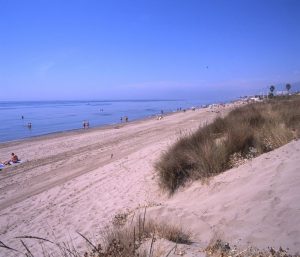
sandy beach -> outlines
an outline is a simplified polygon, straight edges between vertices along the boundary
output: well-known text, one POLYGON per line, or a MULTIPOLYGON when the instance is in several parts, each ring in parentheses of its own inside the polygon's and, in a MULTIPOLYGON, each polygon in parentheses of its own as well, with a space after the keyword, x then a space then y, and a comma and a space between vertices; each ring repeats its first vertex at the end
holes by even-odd
MULTIPOLYGON (((4 160, 14 151, 23 161, 20 165, 6 168, 0 172, 0 240, 21 250, 21 242, 14 237, 29 235, 64 241, 70 240, 84 250, 85 244, 76 232, 97 239, 116 214, 136 210, 147 206, 150 217, 180 224, 190 230, 195 244, 187 249, 192 257, 200 246, 204 247, 213 237, 219 237, 232 243, 244 245, 253 244, 259 247, 287 247, 294 252, 300 250, 300 175, 299 171, 300 157, 300 142, 295 141, 272 152, 265 154, 214 178, 207 184, 196 182, 185 188, 181 188, 172 198, 158 188, 157 177, 153 165, 163 151, 180 137, 211 121, 219 115, 226 115, 235 106, 232 104, 225 107, 216 107, 213 111, 209 109, 200 109, 168 115, 161 120, 151 119, 90 130, 66 132, 7 143, 0 144, 0 158, 4 160)), ((40 254, 40 246, 33 240, 27 240, 28 247, 40 254)), ((0 256, 10 256, 8 251, 0 248, 0 256)))

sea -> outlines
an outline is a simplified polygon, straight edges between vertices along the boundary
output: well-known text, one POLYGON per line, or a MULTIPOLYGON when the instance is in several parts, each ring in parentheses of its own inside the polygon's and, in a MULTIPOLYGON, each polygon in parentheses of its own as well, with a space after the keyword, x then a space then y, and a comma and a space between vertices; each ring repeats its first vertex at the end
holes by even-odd
MULTIPOLYGON (((129 122, 140 119, 160 115, 162 111, 164 114, 193 107, 200 107, 217 101, 199 100, 116 100, 98 101, 95 100, 91 101, 32 101, 0 102, 0 143, 11 141, 70 130, 83 129, 83 121, 89 121, 90 128, 121 123, 121 117, 128 117, 129 122), (27 126, 31 122, 31 127, 27 126)), ((226 99, 228 101, 233 99, 226 99)))

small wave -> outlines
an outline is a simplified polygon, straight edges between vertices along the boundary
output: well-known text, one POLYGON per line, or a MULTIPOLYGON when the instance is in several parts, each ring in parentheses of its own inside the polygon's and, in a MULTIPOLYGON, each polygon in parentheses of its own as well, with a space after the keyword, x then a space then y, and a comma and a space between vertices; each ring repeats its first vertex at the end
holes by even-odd
POLYGON ((111 103, 94 103, 90 104, 90 106, 109 106, 113 104, 111 103))
POLYGON ((0 111, 5 110, 13 110, 18 108, 10 107, 0 107, 0 111))
POLYGON ((102 116, 112 116, 112 113, 101 113, 97 112, 99 113, 93 113, 93 115, 102 116))

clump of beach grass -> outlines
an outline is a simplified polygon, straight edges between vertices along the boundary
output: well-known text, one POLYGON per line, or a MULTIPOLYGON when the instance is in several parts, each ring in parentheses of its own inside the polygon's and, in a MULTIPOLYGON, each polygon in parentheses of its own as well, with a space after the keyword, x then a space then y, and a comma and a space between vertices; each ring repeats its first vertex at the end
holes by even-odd
POLYGON ((138 215, 134 221, 133 219, 124 226, 114 226, 109 229, 105 235, 103 240, 104 245, 109 246, 117 244, 117 245, 121 246, 123 252, 121 256, 136 256, 133 254, 137 254, 140 256, 146 254, 144 248, 140 246, 142 246, 147 240, 151 240, 149 252, 149 256, 152 256, 153 248, 153 243, 158 239, 165 239, 169 241, 173 242, 177 244, 192 244, 190 232, 176 225, 172 224, 167 224, 163 222, 158 222, 151 219, 146 219, 146 207, 143 214, 144 215, 138 215))
POLYGON ((172 193, 181 186, 188 180, 205 179, 216 175, 234 166, 232 162, 237 155, 240 158, 247 158, 254 157, 277 148, 300 136, 300 95, 286 98, 274 98, 266 102, 255 103, 240 107, 233 110, 224 118, 218 117, 212 123, 200 128, 192 134, 181 138, 164 153, 161 156, 155 165, 159 175, 160 184, 162 188, 172 193))
MULTIPOLYGON (((163 223, 158 223, 152 220, 144 221, 138 222, 134 225, 127 226, 123 227, 114 227, 110 229, 104 238, 104 244, 105 246, 103 252, 107 254, 108 253, 113 255, 97 255, 97 257, 112 256, 120 256, 124 257, 135 256, 153 256, 154 242, 158 239, 165 239, 169 241, 173 242, 177 244, 192 244, 190 233, 185 231, 181 228, 175 225, 170 225, 163 223), (149 250, 142 247, 144 243, 149 240, 151 241, 149 250), (115 255, 111 254, 115 252, 120 255, 115 255)), ((89 256, 94 256, 92 255, 86 255, 89 256)))
POLYGON ((47 257, 53 256, 62 257, 134 257, 150 257, 160 256, 164 257, 167 255, 161 255, 160 251, 156 252, 154 245, 157 239, 165 239, 176 244, 169 252, 170 253, 179 244, 192 244, 191 237, 189 232, 176 225, 170 225, 162 222, 158 222, 151 219, 146 220, 146 207, 143 216, 139 215, 135 221, 130 222, 123 226, 116 226, 114 225, 107 228, 102 234, 101 240, 97 243, 95 243, 88 237, 78 232, 78 234, 87 244, 87 250, 83 253, 72 243, 59 243, 45 238, 33 236, 20 236, 15 239, 21 240, 23 250, 19 250, 14 247, 9 246, 0 241, 0 248, 25 256, 35 257, 36 256, 34 252, 24 240, 34 240, 40 243, 44 253, 40 256, 47 257), (45 247, 46 244, 51 247, 45 247))

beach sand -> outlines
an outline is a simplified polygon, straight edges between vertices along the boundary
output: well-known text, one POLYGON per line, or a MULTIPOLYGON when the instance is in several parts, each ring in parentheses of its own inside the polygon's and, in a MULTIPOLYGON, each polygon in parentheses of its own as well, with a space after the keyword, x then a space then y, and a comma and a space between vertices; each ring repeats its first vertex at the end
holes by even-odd
MULTIPOLYGON (((194 182, 190 187, 182 188, 172 198, 158 188, 157 177, 153 165, 163 151, 180 137, 193 131, 202 125, 210 122, 219 115, 224 115, 235 106, 232 104, 226 107, 183 112, 166 116, 161 120, 151 119, 90 130, 61 133, 13 142, 0 144, 0 158, 5 159, 14 151, 23 161, 20 165, 6 168, 0 172, 0 240, 11 246, 22 249, 21 242, 13 237, 28 235, 42 237, 58 241, 71 241, 81 249, 85 248, 84 240, 76 233, 79 232, 91 238, 97 239, 116 214, 127 212, 148 206, 147 211, 149 217, 177 223, 190 229, 193 235, 193 240, 204 246, 214 237, 219 236, 231 242, 244 244, 253 243, 261 247, 281 245, 295 251, 300 249, 300 174, 299 169, 300 159, 300 142, 296 141, 272 152, 261 156, 212 179, 209 184, 203 185, 199 182, 194 182)), ((26 239, 26 243, 39 256, 41 249, 36 241, 26 239)), ((10 256, 6 250, 0 248, 0 256, 10 256)))

